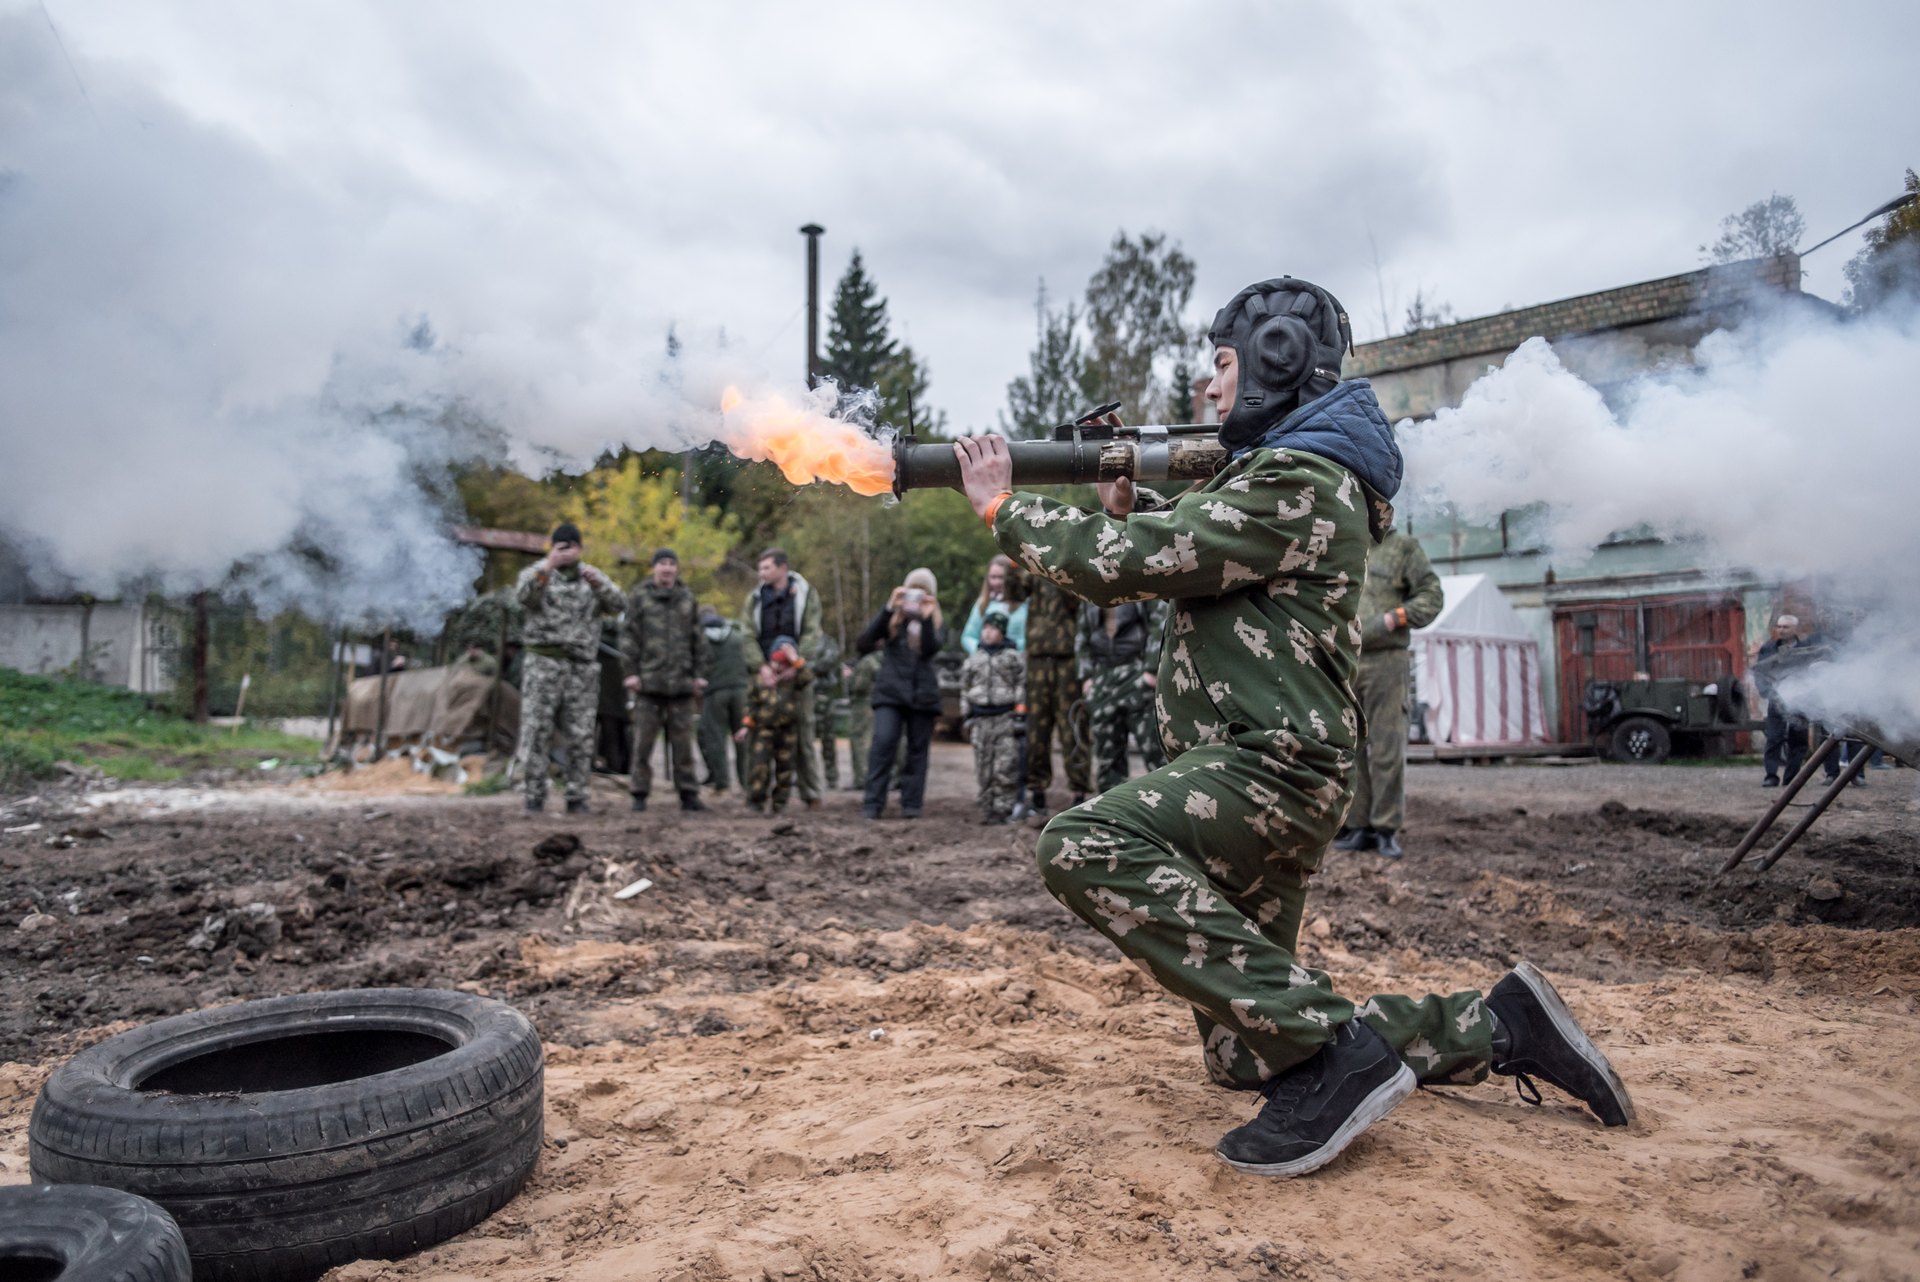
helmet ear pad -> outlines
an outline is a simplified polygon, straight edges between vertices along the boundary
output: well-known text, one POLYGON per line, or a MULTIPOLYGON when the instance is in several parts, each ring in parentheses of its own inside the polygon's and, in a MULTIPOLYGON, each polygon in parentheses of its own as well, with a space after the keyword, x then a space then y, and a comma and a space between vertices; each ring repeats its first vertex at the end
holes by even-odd
POLYGON ((1238 358, 1253 378, 1245 380, 1272 394, 1284 396, 1298 390, 1314 374, 1317 339, 1308 323, 1290 311, 1258 321, 1246 339, 1238 358))

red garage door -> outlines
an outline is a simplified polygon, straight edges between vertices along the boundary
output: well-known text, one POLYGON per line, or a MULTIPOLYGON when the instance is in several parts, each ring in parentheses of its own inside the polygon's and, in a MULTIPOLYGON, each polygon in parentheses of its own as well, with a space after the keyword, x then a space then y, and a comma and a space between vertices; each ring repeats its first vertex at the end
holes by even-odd
POLYGON ((1629 681, 1639 676, 1712 681, 1745 674, 1745 612, 1737 600, 1721 595, 1689 595, 1626 599, 1555 606, 1554 625, 1559 674, 1560 735, 1566 743, 1588 738, 1582 702, 1588 680, 1629 681))

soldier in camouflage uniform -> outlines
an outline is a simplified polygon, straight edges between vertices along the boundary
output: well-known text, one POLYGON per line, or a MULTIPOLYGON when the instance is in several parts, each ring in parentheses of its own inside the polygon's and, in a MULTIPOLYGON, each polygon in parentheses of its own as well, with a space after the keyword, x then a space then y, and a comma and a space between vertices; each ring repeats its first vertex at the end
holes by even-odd
POLYGON ((698 605, 691 591, 679 581, 677 556, 668 548, 654 552, 649 577, 634 587, 628 596, 621 648, 626 672, 624 684, 635 695, 630 792, 634 811, 645 811, 652 780, 651 758, 655 742, 665 729, 670 767, 683 811, 705 810, 698 793, 694 767, 694 701, 708 686, 702 673, 707 664, 706 637, 699 625, 698 605))
POLYGON ((623 594, 600 570, 581 561, 581 535, 570 521, 554 529, 548 555, 521 573, 513 590, 522 615, 524 653, 520 742, 515 755, 515 769, 521 773, 527 811, 542 811, 548 788, 548 743, 558 716, 561 728, 567 812, 586 812, 599 691, 600 615, 617 615, 626 605, 623 594))
MULTIPOLYGON (((850 791, 863 792, 871 748, 873 725, 872 691, 881 666, 882 655, 877 651, 863 656, 853 664, 846 680, 849 704, 849 737, 852 771, 848 787, 850 791)), ((905 751, 904 740, 896 756, 895 780, 905 751)))
POLYGON ((1089 753, 1072 732, 1071 708, 1081 695, 1075 651, 1079 601, 1059 585, 1043 577, 1033 576, 1028 601, 1026 640, 1029 723, 1027 783, 1033 814, 1047 814, 1046 792, 1052 781, 1052 741, 1056 733, 1061 741, 1067 781, 1075 805, 1084 800, 1089 788, 1089 753))
POLYGON ((1373 850, 1385 858, 1398 859, 1404 854, 1398 834, 1403 826, 1405 769, 1411 687, 1409 640, 1411 630, 1429 625, 1445 605, 1442 585, 1419 542, 1391 527, 1368 556, 1366 578, 1357 606, 1361 632, 1358 690, 1363 729, 1363 747, 1356 760, 1354 797, 1347 827, 1333 845, 1342 851, 1373 850))
POLYGON ((1078 671, 1088 703, 1093 763, 1097 769, 1096 789, 1104 791, 1124 782, 1128 775, 1127 747, 1130 735, 1147 769, 1154 769, 1166 762, 1154 710, 1153 689, 1156 683, 1165 609, 1156 601, 1102 607, 1089 602, 1080 606, 1076 646, 1078 671))
POLYGON ((1299 964, 1297 942, 1308 882, 1345 814, 1361 725, 1352 686, 1361 638, 1356 606, 1370 546, 1388 527, 1401 469, 1398 449, 1367 383, 1337 381, 1348 327, 1336 300, 1319 288, 1284 277, 1243 290, 1214 321, 1215 374, 1206 394, 1220 406, 1227 466, 1171 503, 1137 502, 1130 482, 1101 487, 1104 512, 1077 509, 1034 494, 1011 494, 1011 459, 999 438, 967 437, 956 444, 966 493, 1003 548, 1030 571, 1103 606, 1157 597, 1173 602, 1155 703, 1171 762, 1052 819, 1037 847, 1049 891, 1195 1010, 1207 1073, 1218 1084, 1262 1093, 1262 1111, 1221 1140, 1219 1155, 1239 1170, 1281 1177, 1321 1168, 1423 1082, 1474 1082, 1491 1072, 1542 1079, 1581 1098, 1609 1125, 1629 1121, 1632 1106, 1612 1069, 1538 971, 1523 963, 1489 993, 1342 998, 1325 974, 1299 964))
POLYGON ((1020 795, 1023 780, 1020 771, 1025 724, 1024 694, 1025 658, 1008 638, 1009 617, 1003 607, 993 606, 984 614, 978 648, 966 660, 962 671, 961 708, 974 750, 979 801, 983 824, 1006 824, 1020 795))
POLYGON ((744 716, 751 672, 747 659, 744 635, 738 623, 720 615, 713 606, 701 608, 702 630, 707 643, 708 662, 702 674, 708 682, 699 716, 698 729, 700 751, 707 771, 707 787, 718 793, 728 789, 730 753, 738 780, 744 789, 749 768, 745 746, 733 743, 733 736, 744 716))
POLYGON ((757 812, 770 805, 774 814, 783 812, 795 782, 797 753, 803 745, 804 709, 810 703, 812 674, 791 638, 780 637, 771 644, 771 655, 750 692, 747 715, 735 736, 749 745, 749 769, 746 788, 748 805, 757 812))
POLYGON ((835 704, 845 686, 841 673, 841 648, 837 639, 830 634, 823 634, 817 658, 808 665, 813 672, 813 722, 817 733, 824 788, 839 789, 838 752, 834 721, 835 704))

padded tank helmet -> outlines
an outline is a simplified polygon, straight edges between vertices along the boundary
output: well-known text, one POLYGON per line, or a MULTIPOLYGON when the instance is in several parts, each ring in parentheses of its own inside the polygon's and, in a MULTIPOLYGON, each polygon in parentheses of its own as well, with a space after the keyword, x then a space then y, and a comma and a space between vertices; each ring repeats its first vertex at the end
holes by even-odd
POLYGON ((1339 381, 1342 357, 1352 349, 1351 330, 1345 309, 1328 291, 1304 281, 1285 276, 1251 285, 1238 293, 1217 315, 1207 335, 1213 344, 1235 350, 1238 364, 1236 400, 1224 414, 1220 439, 1232 450, 1250 445, 1304 402, 1328 391, 1339 381))

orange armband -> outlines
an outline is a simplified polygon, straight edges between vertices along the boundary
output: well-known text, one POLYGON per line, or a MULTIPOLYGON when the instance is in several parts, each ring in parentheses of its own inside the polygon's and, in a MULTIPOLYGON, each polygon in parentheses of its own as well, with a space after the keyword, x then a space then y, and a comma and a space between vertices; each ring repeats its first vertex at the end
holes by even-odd
POLYGON ((990 501, 983 515, 984 522, 990 527, 994 525, 997 514, 1002 504, 1012 496, 1011 491, 1002 491, 990 501))

